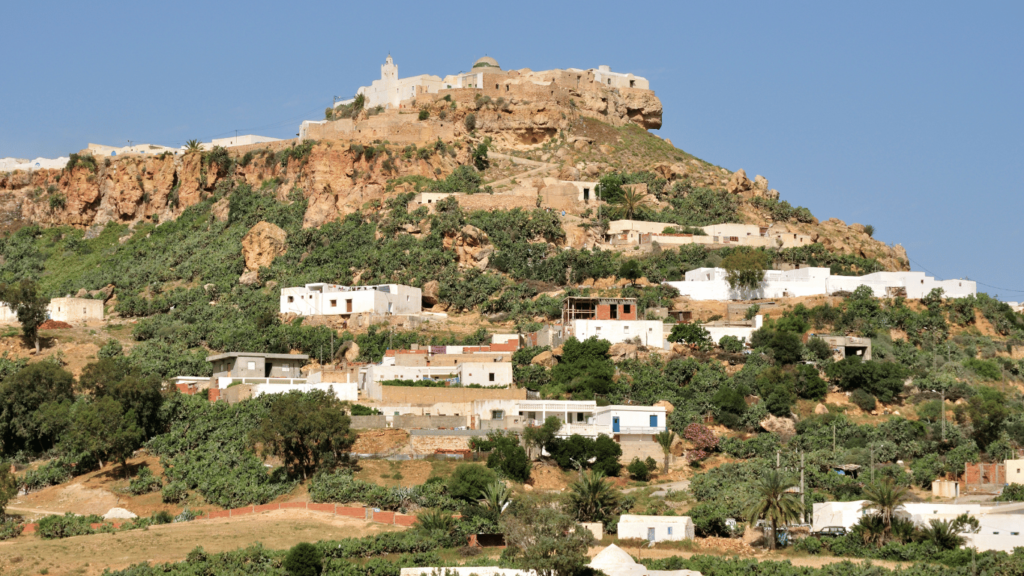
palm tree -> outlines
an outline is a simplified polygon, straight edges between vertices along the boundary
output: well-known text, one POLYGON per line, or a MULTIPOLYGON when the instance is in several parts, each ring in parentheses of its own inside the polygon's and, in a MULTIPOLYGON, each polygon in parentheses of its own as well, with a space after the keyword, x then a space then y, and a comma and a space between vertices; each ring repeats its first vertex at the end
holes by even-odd
POLYGON ((456 523, 454 518, 449 514, 439 510, 428 510, 417 515, 417 518, 415 526, 419 529, 429 533, 442 533, 447 534, 451 532, 456 523))
POLYGON ((615 210, 616 216, 624 219, 631 220, 638 214, 641 214, 650 210, 654 202, 652 197, 646 193, 638 191, 636 186, 622 187, 622 195, 619 199, 615 201, 615 210))
POLYGON ((887 478, 879 482, 867 486, 862 490, 866 501, 863 505, 864 510, 872 510, 874 514, 880 517, 884 526, 882 545, 887 540, 892 527, 892 522, 896 512, 909 498, 908 488, 897 485, 893 479, 887 478))
POLYGON ((482 488, 479 504, 490 511, 496 516, 500 516, 501 512, 511 499, 512 492, 505 483, 500 481, 496 481, 482 488))
POLYGON ((747 502, 744 512, 749 523, 754 524, 757 520, 764 519, 771 524, 771 537, 769 545, 770 551, 776 548, 778 526, 797 520, 801 517, 803 510, 797 494, 785 491, 794 484, 778 470, 770 470, 755 483, 754 488, 755 495, 747 502))
POLYGON ((194 139, 192 139, 187 141, 185 145, 186 149, 186 153, 201 152, 203 148, 201 141, 194 139))
POLYGON ((569 512, 580 522, 604 522, 614 514, 619 502, 619 491, 604 481, 604 474, 598 471, 589 471, 581 474, 577 481, 569 486, 568 505, 569 512))
POLYGON ((662 450, 665 458, 665 472, 668 473, 671 454, 671 450, 675 437, 673 430, 666 430, 657 434, 655 438, 662 450))
POLYGON ((943 550, 952 550, 958 548, 964 543, 965 539, 958 534, 956 521, 930 519, 929 526, 922 529, 922 539, 933 543, 939 548, 943 550))

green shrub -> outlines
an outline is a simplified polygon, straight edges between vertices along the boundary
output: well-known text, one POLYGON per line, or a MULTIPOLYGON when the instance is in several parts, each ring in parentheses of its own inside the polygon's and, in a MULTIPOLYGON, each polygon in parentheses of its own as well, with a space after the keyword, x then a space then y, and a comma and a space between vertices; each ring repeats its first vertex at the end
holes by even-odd
POLYGON ((139 471, 137 475, 129 484, 128 491, 134 495, 140 495, 152 492, 161 489, 162 484, 159 478, 157 478, 147 466, 143 466, 139 471))
POLYGON ((283 565, 289 576, 319 576, 323 568, 322 555, 319 549, 315 545, 303 542, 292 547, 286 555, 283 565))
POLYGON ((529 479, 532 465, 525 449, 521 444, 518 435, 501 431, 497 431, 489 434, 485 446, 481 446, 479 449, 492 452, 488 455, 487 467, 495 471, 501 476, 524 484, 529 479))
POLYGON ((358 404, 353 404, 351 407, 351 416, 357 416, 380 415, 381 413, 379 410, 362 405, 358 404))
POLYGON ((638 457, 634 457, 633 459, 627 467, 627 470, 630 476, 634 480, 645 482, 649 480, 651 475, 651 471, 645 462, 640 460, 638 457))
POLYGON ((96 515, 86 516, 79 516, 69 512, 62 516, 56 515, 49 515, 39 519, 37 531, 43 539, 58 539, 94 533, 91 524, 104 522, 102 518, 96 515))
POLYGON ((849 398, 851 402, 859 407, 862 411, 869 412, 875 410, 876 406, 876 400, 874 396, 862 389, 858 388, 852 392, 849 398))
POLYGON ((171 482, 161 488, 161 498, 164 503, 176 504, 185 500, 188 495, 188 489, 184 482, 171 482))
POLYGON ((164 411, 170 415, 167 432, 152 439, 148 447, 165 462, 165 476, 176 488, 168 491, 168 495, 179 496, 182 492, 177 486, 198 491, 208 502, 227 508, 251 504, 263 504, 290 490, 294 484, 279 476, 270 475, 250 445, 249 436, 269 414, 269 408, 276 395, 268 395, 229 405, 223 402, 211 403, 201 396, 175 395, 165 402, 164 411))
POLYGON ((61 193, 56 193, 51 195, 48 200, 51 211, 55 211, 64 209, 67 204, 67 199, 65 195, 61 193))
POLYGON ((823 362, 832 358, 833 354, 831 346, 823 339, 816 337, 811 337, 806 344, 806 349, 814 359, 819 362, 823 362))
POLYGON ((34 470, 27 471, 23 476, 21 481, 27 491, 39 490, 48 486, 61 484, 68 481, 72 478, 74 469, 69 462, 58 459, 45 464, 34 470))
POLYGON ((911 465, 912 474, 914 483, 923 488, 930 488, 933 481, 940 476, 943 470, 943 465, 939 455, 935 453, 930 453, 914 461, 911 465))
POLYGON ((742 340, 730 335, 726 335, 721 338, 718 345, 726 352, 731 353, 740 353, 744 348, 743 342, 742 340))
POLYGON ((485 487, 498 480, 495 472, 479 464, 463 463, 457 466, 447 484, 448 492, 452 497, 467 502, 475 502, 480 499, 481 494, 485 487))
POLYGON ((476 127, 476 115, 471 113, 466 116, 464 120, 464 123, 466 130, 472 132, 476 127))
POLYGON ((151 523, 157 525, 173 523, 175 517, 166 511, 162 510, 153 513, 150 519, 151 523))
POLYGON ((310 498, 315 502, 332 502, 341 503, 360 502, 370 506, 391 510, 395 510, 412 503, 427 508, 450 510, 458 509, 461 503, 447 494, 445 484, 430 482, 410 488, 388 488, 356 479, 347 471, 338 471, 331 473, 322 473, 315 476, 309 483, 310 498))
POLYGON ((1007 501, 1020 502, 1024 501, 1024 485, 1012 483, 1003 488, 1003 490, 999 497, 996 498, 996 501, 1007 501))
POLYGON ((18 537, 24 531, 24 524, 11 518, 0 519, 0 541, 6 540, 18 537))
POLYGON ((967 358, 962 361, 963 366, 975 372, 980 377, 985 380, 1002 380, 1002 372, 997 362, 993 360, 984 360, 973 358, 967 358))
POLYGON ((429 119, 430 115, 430 113, 428 109, 424 108, 419 111, 418 118, 421 122, 422 121, 429 119))
POLYGON ((709 332, 697 322, 689 323, 682 322, 674 325, 668 339, 669 342, 680 343, 685 343, 695 347, 701 350, 708 350, 713 344, 709 332))

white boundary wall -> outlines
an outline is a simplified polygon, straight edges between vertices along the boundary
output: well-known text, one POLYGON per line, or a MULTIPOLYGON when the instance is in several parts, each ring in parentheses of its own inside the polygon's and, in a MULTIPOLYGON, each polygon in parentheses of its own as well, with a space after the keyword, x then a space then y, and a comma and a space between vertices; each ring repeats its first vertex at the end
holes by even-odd
POLYGON ((869 287, 875 297, 886 297, 888 288, 905 288, 907 298, 918 299, 925 297, 935 288, 942 288, 946 298, 958 298, 977 294, 976 282, 968 280, 950 280, 940 281, 921 272, 879 272, 862 276, 833 276, 827 268, 804 268, 786 271, 768 270, 759 289, 753 290, 733 289, 728 285, 725 270, 720 268, 700 268, 685 273, 686 281, 663 282, 677 289, 681 295, 696 300, 744 300, 831 295, 841 291, 851 292, 863 285, 869 287))

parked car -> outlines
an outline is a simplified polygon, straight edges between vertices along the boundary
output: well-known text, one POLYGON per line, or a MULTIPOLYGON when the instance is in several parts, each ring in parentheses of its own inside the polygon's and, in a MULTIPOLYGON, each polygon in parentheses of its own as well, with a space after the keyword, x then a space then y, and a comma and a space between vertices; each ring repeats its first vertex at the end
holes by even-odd
POLYGON ((817 531, 811 533, 812 536, 823 537, 838 537, 845 536, 847 532, 845 528, 840 526, 828 526, 830 527, 825 527, 817 531))

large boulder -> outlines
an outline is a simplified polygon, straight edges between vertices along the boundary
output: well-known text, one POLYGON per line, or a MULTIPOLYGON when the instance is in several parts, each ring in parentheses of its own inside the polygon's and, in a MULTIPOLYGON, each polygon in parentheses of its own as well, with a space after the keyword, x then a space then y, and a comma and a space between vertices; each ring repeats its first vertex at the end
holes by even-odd
POLYGON ((558 360, 554 356, 551 351, 545 351, 538 354, 531 360, 531 364, 536 365, 543 366, 547 368, 552 368, 558 364, 558 360))
POLYGON ((814 413, 818 415, 828 414, 829 412, 828 408, 823 404, 819 403, 815 406, 814 413))
POLYGON ((493 251, 493 247, 487 246, 489 239, 485 232, 474 226, 466 224, 459 232, 446 234, 443 240, 443 248, 454 251, 459 265, 465 267, 472 267, 485 268, 493 251))
POLYGON ((666 400, 661 400, 654 403, 653 406, 658 407, 664 407, 666 411, 666 414, 670 414, 674 411, 674 407, 671 403, 666 400))
POLYGON ((431 307, 437 305, 439 302, 439 282, 436 280, 431 280, 423 285, 421 292, 423 305, 427 307, 431 307))
POLYGON ((628 359, 636 359, 638 347, 636 345, 623 343, 615 343, 609 349, 609 356, 613 362, 617 362, 628 359))
POLYGON ((103 517, 104 520, 123 519, 133 519, 137 518, 137 515, 124 508, 116 507, 109 510, 103 517))
POLYGON ((772 432, 784 437, 791 437, 796 434, 795 425, 792 419, 777 417, 773 415, 768 415, 768 417, 759 423, 762 428, 769 432, 772 432))
POLYGON ((272 263, 274 258, 285 253, 287 248, 286 239, 287 235, 285 231, 276 225, 264 221, 255 225, 242 239, 242 251, 247 270, 256 271, 262 267, 269 267, 272 263))
POLYGON ((740 169, 732 175, 726 186, 726 190, 730 193, 735 194, 740 194, 749 193, 753 188, 753 184, 747 177, 744 169, 740 169))

